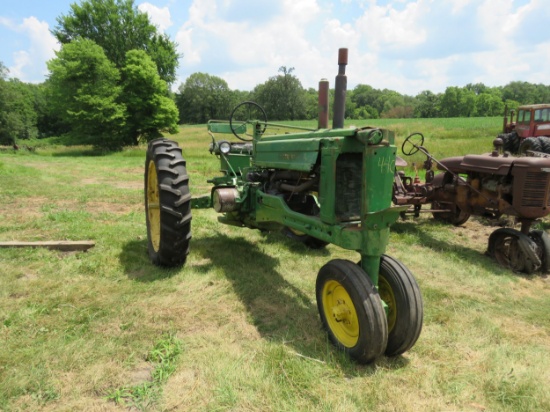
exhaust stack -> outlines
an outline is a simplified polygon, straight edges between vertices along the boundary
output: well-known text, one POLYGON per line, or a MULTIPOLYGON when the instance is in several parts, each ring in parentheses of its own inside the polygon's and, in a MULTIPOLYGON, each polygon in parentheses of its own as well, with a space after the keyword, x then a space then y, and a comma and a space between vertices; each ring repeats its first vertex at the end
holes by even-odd
POLYGON ((347 81, 347 77, 345 74, 345 68, 348 63, 348 48, 339 48, 338 59, 339 70, 335 80, 335 93, 333 113, 334 114, 333 121, 333 129, 344 127, 345 107, 346 99, 347 81))

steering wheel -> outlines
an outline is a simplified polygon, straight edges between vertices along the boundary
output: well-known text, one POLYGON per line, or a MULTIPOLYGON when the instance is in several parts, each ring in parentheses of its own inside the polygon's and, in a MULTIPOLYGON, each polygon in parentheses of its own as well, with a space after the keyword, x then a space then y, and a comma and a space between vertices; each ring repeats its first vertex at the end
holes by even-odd
POLYGON ((243 141, 252 141, 253 133, 248 133, 248 125, 258 122, 260 128, 260 135, 265 132, 267 125, 267 118, 265 110, 261 106, 254 102, 250 101, 245 101, 236 106, 231 113, 229 121, 231 130, 237 138, 243 141), (248 136, 252 138, 246 138, 243 136, 248 136))
POLYGON ((423 146, 424 142, 424 137, 421 132, 416 132, 411 134, 405 139, 405 140, 402 145, 401 149, 403 154, 407 156, 411 156, 418 152, 419 151, 421 146, 423 146), (414 140, 418 140, 418 138, 416 139, 412 139, 416 136, 420 136, 419 144, 415 144, 414 140), (407 151, 406 152, 405 147, 407 144, 411 144, 411 149, 407 151))

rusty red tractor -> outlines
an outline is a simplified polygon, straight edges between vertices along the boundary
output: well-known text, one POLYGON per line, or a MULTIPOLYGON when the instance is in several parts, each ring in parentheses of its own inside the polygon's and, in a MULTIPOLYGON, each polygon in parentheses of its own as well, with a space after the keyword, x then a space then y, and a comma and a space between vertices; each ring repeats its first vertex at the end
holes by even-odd
MULTIPOLYGON (((544 230, 531 230, 533 223, 550 213, 550 158, 529 156, 515 157, 495 151, 489 154, 452 157, 437 161, 424 147, 424 136, 420 133, 413 133, 405 139, 402 145, 403 155, 412 155, 420 151, 425 155, 426 181, 422 184, 418 178, 407 177, 402 170, 395 173, 393 201, 396 205, 410 205, 407 212, 419 216, 423 205, 431 204, 430 212, 435 219, 456 225, 462 225, 473 215, 496 219, 504 215, 514 216, 521 225, 521 229, 499 228, 490 235, 488 243, 488 254, 500 264, 517 272, 532 273, 539 270, 546 272, 550 269, 550 238, 544 230), (435 174, 433 168, 434 162, 439 173, 435 174)), ((396 166, 403 166, 407 164, 402 160, 396 166)))
POLYGON ((506 108, 503 120, 503 133, 498 135, 497 139, 501 139, 501 143, 495 140, 495 147, 501 144, 504 150, 514 154, 518 153, 522 154, 530 151, 550 154, 550 104, 537 104, 533 105, 526 105, 520 106, 517 110, 517 116, 514 110, 508 111, 506 108))

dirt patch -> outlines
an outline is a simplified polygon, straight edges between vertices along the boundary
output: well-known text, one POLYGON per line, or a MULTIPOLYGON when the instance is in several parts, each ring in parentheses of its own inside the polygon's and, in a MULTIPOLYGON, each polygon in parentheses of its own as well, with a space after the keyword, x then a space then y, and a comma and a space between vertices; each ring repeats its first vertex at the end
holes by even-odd
POLYGON ((38 279, 38 275, 37 275, 34 273, 25 273, 19 277, 20 280, 25 281, 30 281, 38 279))
POLYGON ((86 178, 81 180, 81 184, 86 185, 108 185, 112 187, 122 189, 139 190, 143 190, 143 183, 141 180, 137 181, 130 181, 122 180, 124 181, 113 180, 113 181, 105 179, 95 178, 86 178))
POLYGON ((50 202, 50 200, 44 197, 32 197, 28 198, 16 198, 6 202, 0 202, 0 214, 4 215, 9 218, 19 222, 37 218, 43 216, 42 207, 50 202))
POLYGON ((143 362, 136 366, 129 374, 127 379, 128 381, 128 386, 136 386, 141 384, 145 382, 152 382, 152 374, 154 370, 154 366, 149 363, 143 362))
POLYGON ((103 181, 97 178, 86 178, 81 180, 81 183, 85 185, 90 185, 103 184, 103 181))
POLYGON ((143 188, 143 183, 141 182, 121 182, 112 184, 110 184, 114 187, 122 189, 138 190, 142 190, 143 188))
POLYGON ((450 226, 450 229, 455 235, 464 239, 464 244, 476 249, 482 250, 487 247, 488 240, 490 235, 497 227, 485 223, 476 219, 471 219, 463 225, 458 227, 450 226))
POLYGON ((127 204, 107 202, 86 202, 86 210, 91 213, 107 213, 120 214, 124 215, 133 212, 141 212, 144 207, 140 204, 127 204))

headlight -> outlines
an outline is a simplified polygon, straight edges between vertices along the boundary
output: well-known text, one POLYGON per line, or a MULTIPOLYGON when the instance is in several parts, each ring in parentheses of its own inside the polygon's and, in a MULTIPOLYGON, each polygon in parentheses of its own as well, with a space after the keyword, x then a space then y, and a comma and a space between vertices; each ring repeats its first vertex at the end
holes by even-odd
POLYGON ((222 154, 227 154, 229 153, 231 149, 231 145, 229 142, 225 141, 221 141, 220 143, 219 141, 219 149, 222 154))

